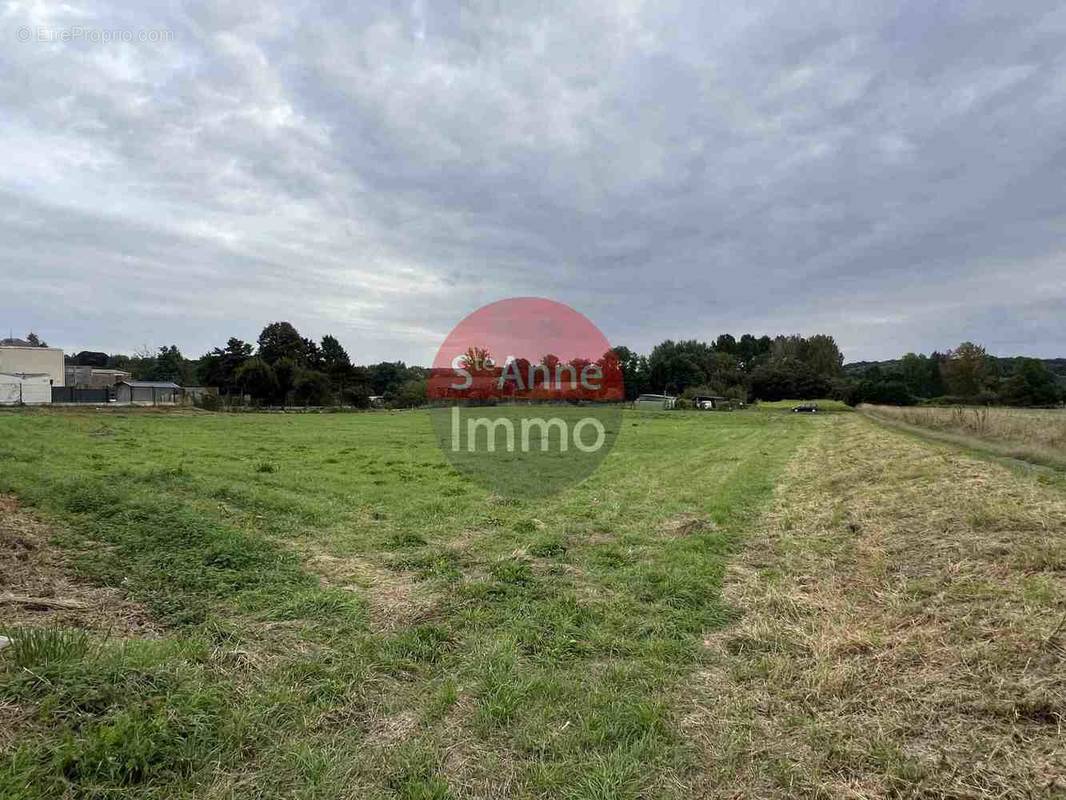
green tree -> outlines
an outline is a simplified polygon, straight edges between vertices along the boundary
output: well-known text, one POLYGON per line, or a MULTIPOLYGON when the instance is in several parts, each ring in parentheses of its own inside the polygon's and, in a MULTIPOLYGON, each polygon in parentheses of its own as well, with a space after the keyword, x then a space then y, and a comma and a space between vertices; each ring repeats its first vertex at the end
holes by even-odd
POLYGON ((302 368, 298 368, 292 381, 292 394, 294 403, 299 405, 316 406, 325 406, 332 405, 335 401, 332 384, 330 378, 326 373, 302 368))
POLYGON ((772 346, 772 342, 768 336, 758 338, 751 334, 743 334, 737 344, 736 353, 738 360, 738 366, 744 371, 750 373, 754 368, 768 359, 772 346))
POLYGON ((964 342, 954 350, 947 352, 942 366, 945 384, 949 394, 967 398, 975 398, 988 388, 987 379, 989 374, 987 353, 984 348, 971 342, 964 342))
POLYGON ((258 357, 272 366, 285 357, 295 363, 304 363, 307 355, 306 341, 300 335, 293 325, 288 322, 272 322, 264 328, 258 339, 258 357))
POLYGON ((302 356, 298 361, 299 364, 313 370, 322 371, 325 367, 324 357, 318 344, 311 339, 303 338, 302 356))
POLYGON ((324 370, 333 377, 343 377, 351 370, 352 364, 349 356, 341 344, 334 336, 327 334, 321 339, 320 353, 324 370))
POLYGON ((929 355, 928 372, 926 388, 928 397, 940 397, 946 394, 946 389, 943 376, 943 366, 945 359, 944 355, 936 351, 929 355))
POLYGON ((278 395, 278 382, 273 368, 261 358, 253 357, 244 362, 236 371, 235 379, 242 388, 243 392, 250 395, 259 402, 270 402, 278 395))
POLYGON ((853 405, 861 402, 888 405, 908 406, 915 404, 915 398, 904 381, 895 379, 879 381, 864 380, 860 383, 855 394, 855 401, 853 405))
POLYGON ((843 363, 843 357, 833 337, 825 334, 816 334, 808 338, 793 334, 788 336, 779 336, 774 339, 771 351, 771 361, 780 362, 788 360, 797 361, 807 366, 811 372, 825 378, 834 378, 840 374, 843 363))
POLYGON ((805 343, 803 360, 812 371, 823 378, 832 378, 840 375, 844 358, 833 336, 825 334, 816 334, 807 338, 805 343))
POLYGON ((44 348, 48 346, 47 343, 40 339, 36 333, 31 331, 27 335, 26 340, 31 346, 44 348))
POLYGON ((910 394, 920 397, 929 397, 936 396, 929 393, 929 379, 930 375, 929 360, 925 355, 909 352, 900 359, 900 372, 902 381, 910 394))
POLYGON ((407 380, 411 377, 408 368, 403 361, 396 362, 382 362, 368 367, 369 379, 374 395, 386 395, 394 392, 407 380))
POLYGON ((294 359, 284 356, 272 364, 277 383, 277 393, 275 400, 283 405, 287 403, 290 394, 293 390, 298 372, 301 368, 300 364, 294 359))
POLYGON ((622 377, 624 384, 625 396, 627 400, 633 400, 640 394, 648 390, 649 373, 648 360, 645 356, 640 355, 624 346, 612 347, 612 352, 617 361, 622 373, 622 377))
POLYGON ((427 381, 423 378, 412 378, 407 380, 394 392, 386 397, 387 404, 397 408, 415 408, 425 404, 427 396, 427 381))
POLYGON ((80 351, 74 356, 73 363, 80 366, 87 366, 97 368, 105 368, 109 366, 109 357, 107 353, 95 351, 80 351))
POLYGON ((792 361, 804 363, 806 354, 806 341, 800 335, 794 334, 792 335, 780 335, 774 338, 771 350, 771 360, 775 362, 792 361))
POLYGON ((361 366, 354 366, 345 380, 339 391, 340 399, 342 403, 360 408, 366 408, 370 406, 369 398, 372 394, 368 368, 361 366))
POLYGON ((787 399, 817 399, 829 396, 833 388, 830 379, 816 372, 803 362, 793 358, 783 358, 759 365, 751 374, 751 393, 757 399, 771 401, 787 399))
POLYGON ((141 377, 146 380, 174 382, 180 385, 190 385, 194 383, 195 372, 191 363, 184 358, 176 345, 172 345, 168 347, 160 347, 155 355, 142 355, 139 372, 141 377))
POLYGON ((679 341, 667 340, 654 347, 648 359, 649 389, 653 391, 665 391, 681 394, 687 387, 707 383, 714 372, 716 353, 710 345, 695 340, 679 341))
POLYGON ((1022 358, 1017 360, 1014 373, 1008 378, 1003 387, 1003 398, 1006 403, 1019 406, 1048 406, 1058 404, 1062 399, 1063 393, 1054 376, 1041 360, 1029 358, 1022 358))
POLYGON ((198 368, 198 378, 203 385, 217 387, 224 393, 228 394, 237 388, 238 384, 236 377, 238 369, 252 356, 253 346, 235 337, 231 337, 224 348, 216 348, 201 358, 198 368))
POLYGON ((715 350, 722 353, 736 354, 738 349, 738 343, 734 336, 730 334, 722 334, 715 340, 714 347, 715 350))

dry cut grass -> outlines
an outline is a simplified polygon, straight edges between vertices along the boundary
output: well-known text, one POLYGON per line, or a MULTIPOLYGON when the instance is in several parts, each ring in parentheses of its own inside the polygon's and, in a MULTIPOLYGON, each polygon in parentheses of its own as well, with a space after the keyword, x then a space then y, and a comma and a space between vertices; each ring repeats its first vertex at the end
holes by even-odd
POLYGON ((117 589, 94 586, 76 578, 66 556, 50 543, 54 533, 50 527, 8 495, 0 494, 0 632, 21 626, 72 626, 97 630, 113 636, 155 636, 159 632, 143 607, 130 601, 117 589))
POLYGON ((740 619, 732 626, 707 638, 707 663, 691 695, 683 726, 704 754, 704 767, 691 792, 698 797, 916 797, 1025 798, 1066 796, 1066 496, 1039 476, 1024 476, 1002 466, 950 453, 874 425, 857 415, 837 418, 797 458, 779 491, 774 513, 727 575, 725 594, 740 619))
POLYGON ((1057 466, 1066 466, 1066 411, 983 407, 912 407, 862 406, 862 410, 875 418, 917 427, 947 435, 975 439, 977 443, 989 445, 1002 454, 1057 466))

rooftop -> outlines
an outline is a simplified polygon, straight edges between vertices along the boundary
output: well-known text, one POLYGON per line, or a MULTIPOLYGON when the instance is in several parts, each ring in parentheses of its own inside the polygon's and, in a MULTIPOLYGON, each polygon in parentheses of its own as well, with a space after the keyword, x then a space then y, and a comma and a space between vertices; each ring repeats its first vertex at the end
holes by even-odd
POLYGON ((22 380, 30 378, 50 379, 51 377, 50 373, 25 373, 21 372, 15 373, 0 373, 0 376, 7 378, 14 378, 22 380))
POLYGON ((63 352, 61 348, 47 346, 33 345, 20 339, 5 338, 0 340, 0 348, 21 349, 25 349, 37 351, 63 352))
POLYGON ((126 385, 132 388, 149 388, 172 389, 181 389, 182 387, 172 382, 131 381, 121 381, 119 385, 126 385))

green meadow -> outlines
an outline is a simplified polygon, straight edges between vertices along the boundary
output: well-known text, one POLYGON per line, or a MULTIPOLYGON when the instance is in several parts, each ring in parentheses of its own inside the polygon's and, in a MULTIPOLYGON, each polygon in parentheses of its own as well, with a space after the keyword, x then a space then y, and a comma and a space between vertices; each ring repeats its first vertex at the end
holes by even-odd
POLYGON ((0 493, 19 498, 20 511, 44 523, 76 581, 117 589, 152 621, 151 636, 98 617, 90 626, 9 626, 12 645, 0 656, 0 703, 17 734, 0 740, 0 797, 150 797, 439 798, 473 796, 605 798, 680 796, 701 757, 681 733, 679 696, 705 657, 704 637, 736 617, 721 595, 723 571, 771 500, 775 483, 797 449, 832 418, 753 410, 735 413, 623 413, 614 449, 588 479, 553 496, 518 500, 495 494, 463 477, 442 455, 427 413, 271 414, 16 412, 0 414, 0 493))

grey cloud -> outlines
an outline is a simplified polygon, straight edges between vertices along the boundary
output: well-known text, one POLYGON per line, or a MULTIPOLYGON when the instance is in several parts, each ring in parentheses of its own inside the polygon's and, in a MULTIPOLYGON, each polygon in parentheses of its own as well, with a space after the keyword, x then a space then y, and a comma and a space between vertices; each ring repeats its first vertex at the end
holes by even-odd
POLYGON ((0 14, 0 271, 0 327, 33 328, 64 346, 119 350, 174 341, 193 356, 235 334, 251 339, 266 321, 288 317, 307 335, 335 332, 358 360, 397 358, 426 363, 449 327, 479 305, 509 295, 542 295, 569 302, 595 320, 612 340, 644 350, 666 336, 713 336, 721 332, 833 332, 855 360, 946 347, 971 337, 1003 353, 1062 355, 1066 340, 1063 223, 1066 212, 1066 11, 1049 2, 1008 10, 1000 4, 762 4, 733 9, 700 2, 534 3, 273 4, 95 5, 58 11, 16 1, 0 14), (17 42, 19 26, 172 30, 168 43, 17 42))

